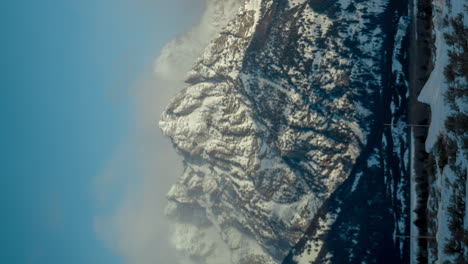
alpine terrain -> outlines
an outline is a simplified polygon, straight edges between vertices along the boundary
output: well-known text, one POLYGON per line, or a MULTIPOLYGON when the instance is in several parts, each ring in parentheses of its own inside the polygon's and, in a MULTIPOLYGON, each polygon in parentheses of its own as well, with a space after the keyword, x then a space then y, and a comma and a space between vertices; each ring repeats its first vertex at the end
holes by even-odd
MULTIPOLYGON (((437 238, 446 239, 444 216, 437 217, 439 224, 423 225, 420 220, 427 215, 420 210, 429 202, 430 208, 449 206, 441 204, 455 194, 464 201, 466 192, 467 142, 466 72, 467 1, 377 0, 207 0, 203 23, 211 28, 201 49, 193 51, 194 62, 186 77, 186 87, 173 98, 161 116, 159 125, 183 160, 184 172, 168 192, 166 213, 173 224, 171 241, 183 257, 180 262, 210 264, 331 263, 425 263, 429 258, 433 264, 439 251, 433 250, 420 257, 423 241, 411 239, 411 234, 437 232, 437 238), (415 181, 418 175, 414 168, 418 162, 414 149, 426 138, 416 138, 412 131, 425 128, 429 121, 430 141, 426 147, 429 152, 457 145, 457 150, 434 166, 436 181, 430 185, 415 181), (437 88, 445 83, 438 77, 450 58, 456 60, 463 51, 465 57, 453 69, 454 99, 449 102, 432 98, 445 98, 437 88), (427 107, 414 108, 419 91, 429 77, 433 88, 424 88, 419 100, 431 104, 432 118, 427 107), (435 114, 434 104, 447 104, 444 117, 435 114), (451 122, 451 129, 440 128, 445 122, 441 118, 462 120, 451 122), (439 29, 444 16, 448 16, 446 26, 454 29, 439 29), (451 186, 446 194, 440 194, 440 189, 447 184, 451 186), (406 126, 414 120, 422 127, 406 126), (455 34, 443 41, 444 32, 455 34), (456 34, 464 34, 465 38, 458 40, 456 34), (436 131, 432 122, 440 123, 436 131), (442 135, 435 144, 436 135, 442 135), (447 177, 452 184, 444 182, 447 177)), ((468 227, 464 202, 458 210, 462 210, 461 229, 468 227)), ((171 61, 171 52, 167 50, 159 60, 171 61)), ((467 255, 466 243, 458 257, 467 255)), ((420 159, 428 160, 427 154, 420 159)))

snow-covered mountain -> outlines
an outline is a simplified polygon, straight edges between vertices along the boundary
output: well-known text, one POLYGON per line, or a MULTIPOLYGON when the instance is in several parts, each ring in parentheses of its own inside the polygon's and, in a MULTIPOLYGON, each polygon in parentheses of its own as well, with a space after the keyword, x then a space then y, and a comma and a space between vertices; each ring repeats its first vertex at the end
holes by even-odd
POLYGON ((468 34, 468 0, 456 0, 446 1, 434 0, 430 1, 431 13, 433 43, 432 47, 434 67, 419 97, 420 101, 429 105, 431 110, 430 126, 425 144, 426 150, 429 154, 426 163, 428 177, 426 198, 418 206, 427 210, 427 214, 419 217, 424 219, 428 223, 419 230, 422 235, 433 237, 433 239, 420 241, 416 249, 418 254, 413 262, 418 263, 468 263, 468 209, 466 205, 466 201, 468 186, 467 176, 468 168, 468 44, 466 38, 468 34))
MULTIPOLYGON (((175 96, 161 116, 160 126, 164 134, 171 139, 175 149, 184 159, 184 172, 168 193, 167 215, 172 219, 174 228, 172 243, 192 263, 334 263, 405 263, 409 258, 409 242, 397 236, 409 233, 409 133, 404 127, 383 125, 407 123, 408 75, 407 33, 410 22, 410 3, 406 1, 376 0, 263 0, 229 1, 209 0, 207 6, 206 19, 201 21, 212 28, 201 39, 197 36, 206 31, 194 31, 192 37, 208 45, 202 51, 195 50, 186 56, 198 56, 186 79, 187 87, 175 96)), ((164 74, 166 66, 177 65, 178 50, 185 51, 175 40, 159 59, 157 71, 164 74)))

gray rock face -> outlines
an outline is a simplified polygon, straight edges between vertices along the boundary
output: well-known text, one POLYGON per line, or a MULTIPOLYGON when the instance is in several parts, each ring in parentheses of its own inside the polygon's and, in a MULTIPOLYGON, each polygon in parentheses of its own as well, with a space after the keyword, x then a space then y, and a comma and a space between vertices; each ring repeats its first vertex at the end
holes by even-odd
POLYGON ((372 107, 374 96, 379 93, 382 40, 381 28, 369 21, 383 11, 386 1, 377 0, 358 3, 296 0, 284 1, 262 0, 247 0, 234 18, 208 46, 188 75, 188 86, 173 99, 161 117, 160 126, 164 134, 171 139, 177 152, 184 158, 185 171, 168 193, 169 204, 166 212, 174 221, 174 245, 197 263, 279 263, 301 237, 320 206, 347 177, 366 140, 372 115, 367 109, 372 107))

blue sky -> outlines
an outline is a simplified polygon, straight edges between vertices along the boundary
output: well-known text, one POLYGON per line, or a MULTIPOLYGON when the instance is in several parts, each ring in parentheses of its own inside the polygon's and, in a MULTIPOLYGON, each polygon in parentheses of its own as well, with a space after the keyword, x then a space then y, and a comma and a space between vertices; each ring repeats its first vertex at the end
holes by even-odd
POLYGON ((141 75, 149 69, 162 46, 173 37, 188 28, 201 8, 198 1, 176 0, 17 0, 0 2, 0 19, 2 58, 0 65, 1 77, 0 115, 2 122, 0 137, 1 169, 0 202, 2 207, 0 224, 0 263, 52 263, 120 263, 120 259, 97 239, 93 229, 93 215, 98 214, 91 188, 93 179, 131 129, 133 108, 129 89, 141 75))

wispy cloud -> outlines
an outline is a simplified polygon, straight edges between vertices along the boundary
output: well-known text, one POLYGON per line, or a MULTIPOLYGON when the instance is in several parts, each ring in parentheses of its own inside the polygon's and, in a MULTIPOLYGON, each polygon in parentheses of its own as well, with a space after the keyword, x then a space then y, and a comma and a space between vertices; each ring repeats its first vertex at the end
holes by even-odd
MULTIPOLYGON (((94 190, 98 207, 102 213, 95 217, 95 229, 97 234, 114 250, 123 257, 126 263, 134 264, 177 263, 176 254, 169 242, 169 234, 170 226, 164 214, 166 203, 165 195, 182 171, 182 162, 173 149, 168 139, 162 136, 158 126, 159 117, 165 107, 176 93, 186 86, 184 82, 186 74, 209 41, 221 28, 228 18, 215 7, 209 6, 198 24, 186 33, 172 41, 163 49, 154 66, 155 70, 148 74, 137 83, 131 91, 134 100, 135 112, 135 129, 122 145, 118 147, 101 174, 95 179, 94 190)), ((234 3, 240 3, 240 0, 228 0, 236 9, 234 3)))
POLYGON ((136 106, 135 129, 125 143, 117 149, 102 173, 96 178, 94 186, 97 203, 103 213, 95 218, 95 228, 97 233, 111 248, 124 257, 126 263, 175 263, 175 255, 168 243, 168 223, 164 216, 165 194, 181 172, 181 160, 173 151, 168 139, 163 137, 157 125, 158 116, 166 99, 161 92, 160 83, 157 79, 153 78, 138 84, 133 91, 136 106))

